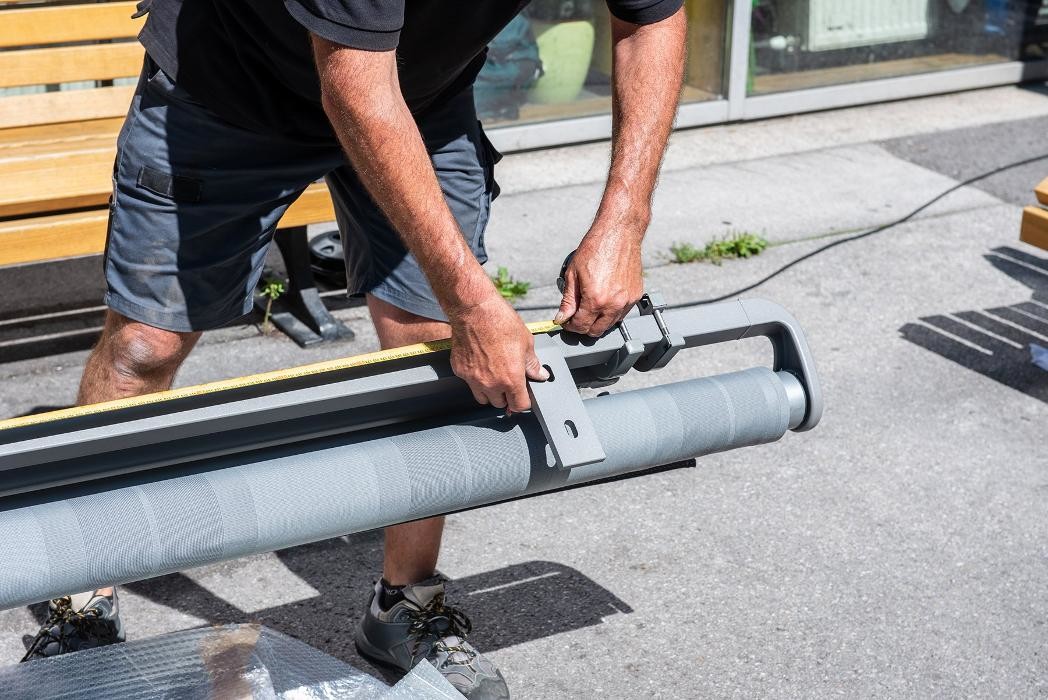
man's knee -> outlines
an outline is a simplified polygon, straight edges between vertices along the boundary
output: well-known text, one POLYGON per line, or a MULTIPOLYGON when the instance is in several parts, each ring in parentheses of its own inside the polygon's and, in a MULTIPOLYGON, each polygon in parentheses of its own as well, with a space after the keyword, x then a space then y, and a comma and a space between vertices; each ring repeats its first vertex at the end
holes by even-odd
POLYGON ((369 294, 367 298, 368 305, 382 348, 390 348, 425 341, 434 340, 449 336, 449 329, 446 323, 426 318, 400 308, 369 294))
POLYGON ((170 375, 176 371, 198 338, 200 333, 179 333, 161 329, 120 317, 107 324, 102 344, 106 349, 113 369, 118 375, 130 379, 136 379, 170 375))

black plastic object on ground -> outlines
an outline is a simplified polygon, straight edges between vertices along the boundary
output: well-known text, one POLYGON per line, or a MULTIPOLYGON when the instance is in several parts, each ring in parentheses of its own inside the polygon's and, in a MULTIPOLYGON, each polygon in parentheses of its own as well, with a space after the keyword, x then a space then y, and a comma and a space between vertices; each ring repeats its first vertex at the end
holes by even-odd
POLYGON ((346 269, 341 238, 338 230, 330 230, 322 233, 312 238, 309 243, 310 266, 316 278, 335 288, 346 288, 346 269))

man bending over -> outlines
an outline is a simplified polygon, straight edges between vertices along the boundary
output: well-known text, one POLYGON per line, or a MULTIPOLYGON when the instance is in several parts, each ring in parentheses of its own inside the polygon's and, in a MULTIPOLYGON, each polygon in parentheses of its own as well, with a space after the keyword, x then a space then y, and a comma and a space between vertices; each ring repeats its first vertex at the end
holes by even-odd
MULTIPOLYGON (((451 364, 479 402, 516 412, 530 408, 525 379, 544 380, 531 335, 482 270, 484 231, 494 190, 493 168, 498 156, 485 137, 475 114, 472 87, 489 42, 527 3, 514 0, 153 0, 140 38, 148 53, 118 145, 105 265, 108 310, 104 331, 85 368, 77 402, 87 404, 165 390, 204 330, 219 327, 251 311, 254 293, 277 220, 310 183, 324 176, 332 193, 346 256, 349 292, 364 295, 383 348, 452 335, 451 364)), ((612 14, 614 70, 612 159, 598 213, 567 270, 567 283, 557 321, 573 332, 599 336, 620 320, 642 294, 641 242, 650 218, 650 202, 681 87, 685 29, 682 0, 607 0, 612 14)), ((405 671, 428 657, 467 698, 508 698, 502 674, 464 639, 470 623, 444 601, 444 580, 435 575, 443 517, 386 528, 383 570, 354 638, 362 655, 405 671)), ((26 657, 53 655, 124 639, 114 588, 53 600, 50 617, 26 657), (60 623, 76 619, 74 634, 60 623)))

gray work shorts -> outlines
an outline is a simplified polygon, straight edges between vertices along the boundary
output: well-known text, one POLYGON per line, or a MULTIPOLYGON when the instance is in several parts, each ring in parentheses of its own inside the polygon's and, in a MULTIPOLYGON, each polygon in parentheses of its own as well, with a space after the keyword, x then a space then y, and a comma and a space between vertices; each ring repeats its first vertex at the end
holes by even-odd
MULTIPOLYGON (((197 102, 147 57, 126 121, 119 135, 105 256, 106 304, 118 313, 151 326, 181 332, 214 329, 252 311, 252 299, 277 222, 286 209, 310 183, 324 177, 332 194, 346 258, 349 294, 368 293, 412 313, 431 319, 445 320, 423 272, 335 145, 310 144, 277 135, 256 133, 230 124, 197 102)), ((416 119, 446 201, 477 259, 485 262, 484 232, 494 192, 493 165, 499 157, 484 135, 476 116, 471 88, 416 119)))

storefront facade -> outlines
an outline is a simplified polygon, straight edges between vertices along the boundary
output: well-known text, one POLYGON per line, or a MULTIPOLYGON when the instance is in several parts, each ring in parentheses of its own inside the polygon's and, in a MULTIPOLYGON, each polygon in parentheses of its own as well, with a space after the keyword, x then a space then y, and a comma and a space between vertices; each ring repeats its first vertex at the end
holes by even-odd
MULTIPOLYGON (((679 128, 746 120, 1048 78, 1048 0, 686 0, 689 57, 677 124, 679 128)), ((606 138, 611 134, 610 100, 610 17, 603 0, 534 0, 525 14, 494 41, 477 89, 479 110, 494 143, 503 151, 524 150, 606 138)))

